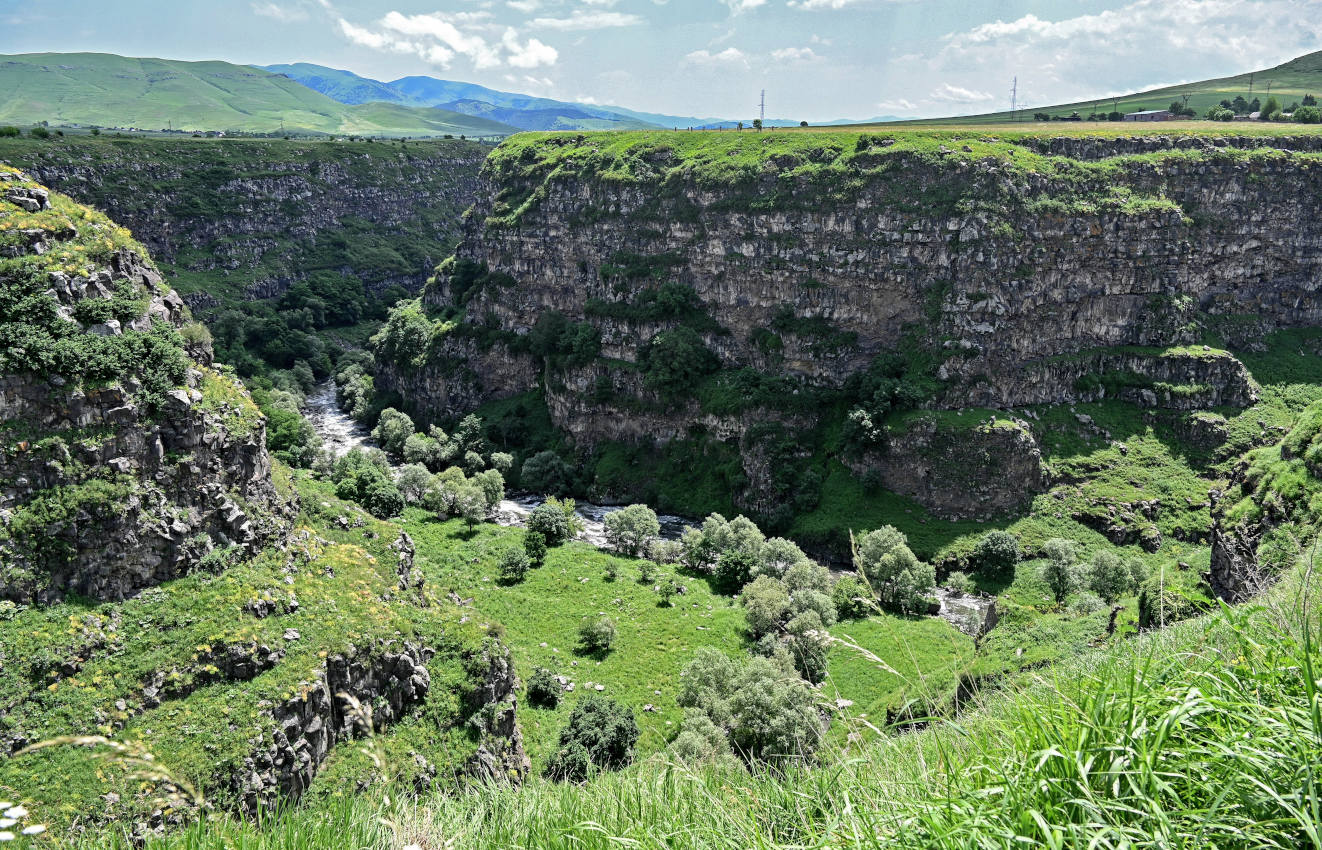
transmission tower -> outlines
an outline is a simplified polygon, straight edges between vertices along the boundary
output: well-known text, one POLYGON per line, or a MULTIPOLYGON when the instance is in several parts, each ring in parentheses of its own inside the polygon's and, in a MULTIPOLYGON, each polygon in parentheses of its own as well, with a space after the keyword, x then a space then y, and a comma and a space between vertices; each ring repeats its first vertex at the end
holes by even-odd
POLYGON ((1017 75, 1012 78, 1011 107, 1012 119, 1015 119, 1018 106, 1017 97, 1017 75))
POLYGON ((761 92, 759 108, 759 119, 764 125, 765 121, 765 88, 761 92))

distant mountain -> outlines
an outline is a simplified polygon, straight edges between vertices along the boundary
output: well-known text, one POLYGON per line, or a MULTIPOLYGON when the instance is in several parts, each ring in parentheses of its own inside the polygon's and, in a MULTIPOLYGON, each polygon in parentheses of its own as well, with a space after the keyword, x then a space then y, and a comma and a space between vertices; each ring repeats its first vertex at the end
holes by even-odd
POLYGON ((0 123, 23 124, 42 122, 148 129, 217 130, 264 132, 280 131, 401 136, 433 136, 437 135, 504 136, 517 128, 485 117, 395 103, 366 102, 356 105, 346 104, 287 77, 256 68, 217 61, 191 62, 90 53, 46 53, 0 56, 0 123))
MULTIPOLYGON (((666 115, 667 122, 654 121, 628 110, 562 101, 496 90, 472 83, 444 80, 426 76, 411 76, 385 83, 356 75, 351 72, 328 68, 308 63, 297 63, 261 66, 347 104, 363 103, 370 99, 443 109, 478 117, 484 117, 527 130, 624 130, 676 126, 666 115)), ((691 124, 697 119, 683 119, 691 124)))

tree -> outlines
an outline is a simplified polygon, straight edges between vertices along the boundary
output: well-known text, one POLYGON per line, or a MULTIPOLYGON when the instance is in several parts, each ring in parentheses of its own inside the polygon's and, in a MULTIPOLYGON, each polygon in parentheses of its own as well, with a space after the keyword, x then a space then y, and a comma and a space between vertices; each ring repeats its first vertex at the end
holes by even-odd
POLYGON ((618 770, 632 762, 639 730, 632 711, 599 694, 589 694, 575 706, 559 738, 559 748, 549 761, 547 772, 552 778, 580 782, 586 780, 594 768, 601 770, 618 770))
POLYGON ((795 668, 803 679, 814 684, 821 682, 825 677, 827 670, 827 656, 830 644, 829 636, 821 619, 816 611, 808 610, 794 616, 785 627, 789 635, 788 644, 791 657, 795 668))
POLYGON ((779 631, 791 614, 790 596, 783 582, 766 575, 757 578, 745 586, 740 596, 740 602, 745 610, 745 618, 750 633, 754 639, 779 631))
POLYGON ((789 761, 811 757, 821 743, 822 728, 812 691, 804 681, 787 675, 769 659, 754 656, 745 664, 734 682, 728 704, 732 720, 730 738, 736 749, 746 758, 770 762, 789 761))
POLYGON ((401 456, 406 440, 415 433, 414 423, 409 416, 393 408, 387 408, 381 412, 377 425, 372 432, 373 439, 387 452, 396 456, 401 456))
POLYGON ((1017 537, 1003 530, 992 530, 983 536, 975 548, 973 558, 979 569, 990 575, 1000 576, 1012 572, 1020 557, 1020 550, 1017 537))
POLYGON ((511 454, 504 452, 493 452, 489 458, 491 468, 497 470, 503 475, 509 472, 513 465, 514 458, 511 454))
POLYGON ((800 125, 798 125, 802 128, 805 128, 809 126, 807 120, 802 120, 804 121, 800 121, 800 125))
POLYGON ((524 535, 524 551, 528 558, 531 567, 541 567, 544 563, 547 551, 546 539, 542 533, 528 529, 524 535))
POLYGON ((607 615, 587 616, 581 622, 579 628, 580 645, 586 652, 606 652, 610 650, 616 637, 617 631, 615 622, 607 615))
POLYGON ((730 755, 729 742, 726 732, 714 723, 708 715, 697 709, 687 709, 679 733, 671 744, 671 750, 678 759, 689 764, 696 764, 717 760, 730 755))
POLYGON ((1235 116, 1233 110, 1218 106, 1213 106, 1206 114, 1207 120, 1228 122, 1233 120, 1235 116))
POLYGON ((472 479, 482 490, 488 509, 492 510, 496 508, 504 497, 504 478, 498 470, 489 469, 476 474, 472 479))
POLYGON ((1304 95, 1301 104, 1306 107, 1319 105, 1316 97, 1312 93, 1304 95))
POLYGON ((488 505, 485 493, 479 485, 471 481, 466 481, 456 489, 454 505, 456 514, 465 521, 470 532, 475 525, 486 518, 488 511, 488 505))
POLYGON ((1237 95, 1232 101, 1230 106, 1236 114, 1243 115, 1251 111, 1249 102, 1241 95, 1237 95))
POLYGON ((558 546, 570 538, 571 530, 569 520, 559 506, 548 500, 539 505, 530 513, 527 523, 528 531, 542 535, 547 546, 558 546))
POLYGON ((1048 561, 1043 567, 1043 577, 1057 602, 1063 602, 1079 584, 1080 575, 1077 566, 1077 546, 1073 541, 1060 538, 1051 538, 1043 544, 1043 553, 1048 561))
POLYGON ((1269 96, 1259 111, 1260 115, 1260 120, 1277 120, 1271 117, 1280 111, 1280 106, 1279 102, 1275 96, 1269 96))
POLYGON ((1322 111, 1316 105, 1302 105, 1293 113, 1293 120, 1298 123, 1307 124, 1315 124, 1322 123, 1322 111))
POLYGON ((875 607, 872 601, 873 596, 868 585, 855 576, 847 576, 837 580, 832 587, 831 598, 840 620, 862 618, 872 613, 875 607))
POLYGON ((645 383, 665 395, 678 395, 688 390, 701 378, 719 369, 719 360, 706 346, 696 331, 686 325, 661 331, 650 339, 640 352, 639 362, 643 369, 645 383))
POLYGON ((909 548, 905 536, 891 526, 885 526, 864 536, 858 545, 855 563, 861 574, 865 576, 883 606, 903 612, 921 611, 926 605, 926 597, 935 585, 935 569, 929 564, 919 561, 909 548))
POLYGON ((719 556, 713 575, 713 583, 720 592, 733 594, 739 592, 749 581, 753 571, 758 565, 757 557, 741 549, 734 549, 725 552, 719 556))
POLYGON ((535 706, 554 708, 558 705, 563 692, 560 684, 553 672, 545 667, 536 667, 528 681, 526 690, 529 703, 535 706))
POLYGON ((416 504, 420 502, 423 496, 431 486, 433 477, 426 467, 417 463, 413 463, 400 467, 396 475, 396 484, 407 504, 416 504))
POLYGON ((763 130, 763 122, 760 118, 758 119, 753 119, 752 124, 754 130, 759 131, 763 130))
POLYGON ((793 567, 801 563, 811 563, 803 551, 792 541, 782 538, 769 538, 761 545, 758 554, 758 565, 754 571, 754 575, 769 575, 775 577, 782 577, 793 567))
POLYGON ((698 709, 708 716, 719 726, 727 729, 733 725, 733 715, 728 704, 741 664, 714 647, 705 646, 698 649, 693 658, 681 671, 679 692, 676 698, 677 704, 682 707, 698 709))
POLYGON ((656 587, 657 592, 663 605, 667 606, 671 605, 673 596, 678 592, 678 586, 675 578, 670 575, 664 575, 658 581, 656 587))
POLYGON ((421 433, 415 433, 408 436, 403 443, 401 454, 404 461, 411 464, 422 464, 435 471, 439 471, 438 458, 438 445, 434 439, 421 433))
POLYGON ((521 548, 510 547, 503 550, 498 561, 499 579, 506 584, 515 584, 523 581, 530 566, 530 561, 526 552, 521 548))
POLYGON ((627 556, 635 556, 644 550, 650 541, 659 538, 660 526, 656 513, 645 504, 633 504, 620 510, 609 513, 605 516, 603 523, 608 544, 616 551, 627 556))
POLYGON ((524 461, 520 476, 520 486, 529 492, 547 495, 559 495, 569 491, 572 472, 566 462, 552 451, 542 451, 524 461))
POLYGON ((976 590, 976 585, 968 574, 961 571, 953 571, 946 578, 945 586, 950 589, 953 593, 960 595, 972 595, 976 590))
POLYGON ((1092 591, 1107 604, 1113 603, 1131 588, 1132 575, 1127 565, 1115 554, 1101 549, 1094 554, 1089 585, 1092 591))

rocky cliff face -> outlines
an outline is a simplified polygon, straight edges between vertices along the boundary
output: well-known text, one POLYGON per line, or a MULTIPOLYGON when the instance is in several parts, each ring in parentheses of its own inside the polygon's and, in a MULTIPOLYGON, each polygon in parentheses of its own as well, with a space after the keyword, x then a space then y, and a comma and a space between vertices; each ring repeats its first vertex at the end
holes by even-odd
MULTIPOLYGON (((639 382, 648 345, 661 330, 689 323, 724 371, 749 370, 809 387, 845 389, 881 357, 898 358, 936 382, 924 406, 997 408, 1115 398, 1177 410, 1252 403, 1257 391, 1239 361, 1222 352, 1190 345, 1209 333, 1250 348, 1267 330, 1322 323, 1322 158, 1312 137, 970 141, 955 148, 931 139, 848 135, 654 134, 598 137, 519 137, 498 148, 486 165, 456 258, 489 272, 475 291, 455 274, 442 274, 425 298, 435 308, 463 302, 465 322, 507 345, 526 336, 548 312, 591 325, 601 336, 597 371, 616 387, 639 382), (689 297, 686 315, 658 308, 668 293, 689 297)), ((419 408, 453 416, 482 400, 532 389, 531 369, 462 369, 472 355, 440 346, 450 365, 383 381, 419 408)), ((617 436, 588 409, 588 383, 547 363, 548 400, 558 425, 584 441, 617 436)), ((687 403, 669 405, 647 434, 661 441, 701 423, 705 413, 687 403)), ((922 477, 911 468, 891 479, 922 477)))
POLYGON ((285 532, 293 508, 273 483, 263 418, 237 380, 212 364, 206 336, 129 235, 99 215, 42 189, 20 173, 2 170, 0 176, 9 190, 0 206, 3 239, 0 390, 0 599, 50 601, 69 594, 117 600, 203 564, 213 551, 235 547, 250 553, 285 532), (40 198, 36 205, 19 203, 20 196, 40 198))
POLYGON ((38 181, 102 210, 133 231, 156 259, 185 281, 185 297, 193 308, 213 307, 216 288, 235 288, 247 299, 271 298, 313 273, 327 271, 359 277, 375 291, 394 285, 415 291, 457 239, 461 212, 470 204, 478 169, 489 148, 460 140, 402 145, 370 142, 316 143, 246 140, 102 140, 54 144, 0 143, 0 158, 27 171, 38 181), (208 286, 191 286, 193 275, 208 286))

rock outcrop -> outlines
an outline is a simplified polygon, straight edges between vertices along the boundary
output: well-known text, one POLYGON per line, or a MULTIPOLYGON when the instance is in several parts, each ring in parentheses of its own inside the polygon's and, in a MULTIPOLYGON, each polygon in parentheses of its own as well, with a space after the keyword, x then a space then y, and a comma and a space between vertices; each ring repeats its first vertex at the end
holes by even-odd
MULTIPOLYGON (((1010 143, 984 137, 958 151, 919 140, 863 136, 699 138, 658 134, 626 144, 611 137, 520 136, 489 157, 455 262, 426 290, 423 302, 433 310, 463 306, 462 333, 452 333, 421 367, 383 363, 377 383, 428 417, 457 416, 485 401, 542 388, 554 422, 584 447, 625 437, 614 408, 648 420, 634 440, 662 442, 714 424, 695 396, 657 403, 645 385, 646 352, 658 333, 681 325, 693 329, 721 371, 744 370, 843 393, 880 358, 897 358, 935 383, 923 406, 994 408, 1118 398, 1149 408, 1188 410, 1253 404, 1258 388, 1232 354, 1195 344, 1208 332, 1248 349, 1273 329, 1322 324, 1322 166, 1312 137, 1078 139, 1010 143), (549 313, 592 328, 599 340, 598 356, 588 365, 532 356, 520 344, 549 313)), ((887 481, 945 513, 971 516, 972 505, 940 502, 918 467, 899 468, 900 451, 887 481)), ((1036 486, 1030 464, 1007 486, 1036 486)), ((988 511, 1004 506, 975 496, 988 511)))
MULTIPOLYGON (((293 508, 289 498, 276 491, 265 445, 265 421, 237 379, 211 364, 211 348, 179 298, 121 229, 65 199, 55 198, 25 222, 43 238, 10 245, 11 256, 0 263, 6 294, 0 329, 6 348, 0 366, 0 421, 4 427, 0 458, 0 599, 47 602, 72 594, 103 600, 119 599, 198 567, 213 550, 237 547, 251 554, 286 531, 293 508)), ((9 183, 36 191, 23 176, 5 171, 9 183)), ((0 210, 0 217, 14 217, 17 204, 0 210)))

